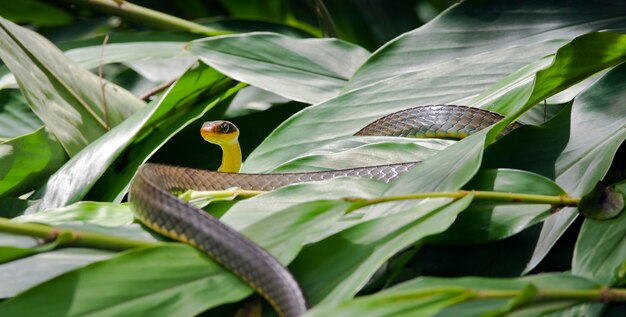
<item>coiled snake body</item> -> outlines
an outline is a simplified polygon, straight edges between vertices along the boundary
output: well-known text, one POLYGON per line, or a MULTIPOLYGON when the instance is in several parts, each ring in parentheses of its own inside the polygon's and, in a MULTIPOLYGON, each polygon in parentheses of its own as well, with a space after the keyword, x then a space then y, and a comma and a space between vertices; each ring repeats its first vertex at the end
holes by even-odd
MULTIPOLYGON (((150 228, 170 238, 188 243, 207 253, 210 257, 243 280, 264 297, 282 317, 299 316, 305 312, 307 307, 302 291, 290 273, 271 255, 255 243, 201 210, 176 197, 173 193, 189 190, 221 190, 233 187, 249 190, 272 190, 285 185, 344 176, 355 176, 368 177, 388 182, 410 169, 417 162, 411 162, 320 172, 276 174, 247 174, 218 172, 156 164, 144 164, 138 171, 130 186, 130 204, 137 218, 150 228)), ((501 120, 503 116, 484 110, 461 106, 440 105, 416 107, 398 112, 376 120, 354 135, 376 135, 389 136, 462 138, 501 120)), ((507 133, 520 124, 514 124, 507 127, 503 134, 507 133)))

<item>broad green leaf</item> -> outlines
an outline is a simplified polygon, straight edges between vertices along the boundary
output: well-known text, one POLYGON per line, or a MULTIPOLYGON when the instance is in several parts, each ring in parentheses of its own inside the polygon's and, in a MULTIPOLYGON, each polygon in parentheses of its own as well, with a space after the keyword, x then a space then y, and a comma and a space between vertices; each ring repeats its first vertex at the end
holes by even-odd
POLYGON ((16 90, 2 90, 0 93, 0 142, 26 134, 34 131, 41 127, 43 124, 39 119, 29 108, 22 94, 16 90))
POLYGON ((275 93, 293 100, 309 103, 316 103, 336 96, 356 70, 369 55, 367 51, 355 45, 335 39, 297 39, 274 33, 251 33, 239 35, 228 35, 193 41, 189 44, 189 50, 196 55, 204 62, 232 78, 275 93))
POLYGON ((0 246, 9 246, 26 249, 26 248, 30 248, 34 247, 38 245, 37 239, 32 237, 5 233, 0 233, 0 246))
MULTIPOLYGON (((540 100, 544 99, 592 74, 594 70, 598 71, 618 63, 626 58, 626 36, 610 33, 595 33, 582 36, 560 49, 551 65, 537 72, 532 81, 521 81, 519 85, 514 89, 496 99, 495 105, 516 117, 533 106, 540 100), (568 76, 561 76, 560 69, 569 69, 568 76), (590 56, 596 63, 592 63, 579 56, 590 56), (597 51, 586 46, 597 42, 597 51), (511 94, 519 98, 510 98, 511 94), (585 65, 578 68, 578 64, 585 65)), ((443 151, 429 158, 406 173, 390 184, 387 194, 409 193, 419 191, 456 190, 471 178, 477 170, 481 162, 486 133, 490 141, 494 140, 504 126, 510 122, 511 117, 507 117, 496 125, 473 135, 447 148, 443 151), (440 164, 440 162, 450 162, 447 164, 440 164)), ((393 209, 399 210, 414 202, 408 201, 394 204, 393 209)), ((567 212, 567 208, 560 212, 567 212)))
POLYGON ((0 265, 7 262, 13 261, 17 259, 22 258, 26 256, 31 255, 35 253, 33 250, 29 249, 21 248, 10 246, 0 246, 0 265))
POLYGON ((433 155, 455 141, 440 139, 424 139, 389 137, 350 137, 345 139, 332 142, 295 159, 285 163, 272 170, 272 173, 305 172, 352 168, 366 166, 384 165, 394 163, 421 161, 433 155))
POLYGON ((65 163, 68 159, 67 155, 55 137, 48 132, 45 128, 42 127, 34 132, 0 143, 0 192, 0 197, 17 196, 33 190, 44 183, 46 179, 65 163))
POLYGON ((107 44, 103 49, 102 45, 89 46, 70 49, 64 52, 66 56, 83 67, 89 69, 97 67, 101 64, 120 63, 127 63, 137 61, 152 59, 170 58, 193 57, 190 53, 184 49, 186 42, 169 42, 171 41, 147 42, 142 42, 114 43, 107 44), (102 59, 99 57, 102 53, 102 59))
POLYGON ((465 2, 452 8, 437 19, 417 30, 406 34, 389 43, 370 58, 356 74, 350 87, 345 89, 343 94, 326 102, 307 108, 278 127, 270 137, 249 156, 244 167, 244 171, 265 171, 274 166, 337 138, 353 134, 366 124, 383 115, 413 106, 434 103, 457 103, 481 92, 503 77, 525 65, 555 51, 560 46, 577 35, 604 28, 612 22, 615 26, 626 23, 620 15, 626 13, 626 7, 620 4, 614 4, 614 11, 587 1, 580 1, 566 6, 559 3, 534 1, 522 4, 510 2, 465 2), (477 18, 482 12, 499 12, 491 19, 477 18), (537 15, 535 11, 552 13, 548 15, 537 15), (508 36, 520 37, 518 44, 508 36), (577 10, 582 8, 590 9, 581 14, 577 10), (605 16, 618 17, 608 21, 605 16), (510 21, 516 21, 514 26, 509 25, 510 21), (453 42, 446 41, 446 37, 452 38, 453 42))
POLYGON ((22 223, 29 222, 44 223, 52 226, 70 223, 89 223, 107 227, 116 227, 128 224, 133 221, 133 216, 132 212, 127 204, 120 204, 101 202, 89 202, 81 201, 68 206, 54 209, 50 209, 37 213, 14 218, 13 221, 22 223))
POLYGON ((416 192, 443 191, 456 190, 472 178, 480 166, 486 133, 496 126, 491 127, 478 132, 448 147, 444 150, 428 158, 413 168, 390 183, 390 185, 385 194, 389 195, 406 194, 416 192), (440 164, 445 161, 448 164, 440 164))
MULTIPOLYGON (((325 181, 296 184, 288 186, 239 202, 228 211, 220 220, 234 228, 240 231, 265 219, 270 219, 275 215, 283 210, 303 203, 321 200, 339 199, 347 197, 355 197, 370 198, 380 196, 384 187, 384 183, 364 178, 339 178, 325 181)), ((349 218, 356 222, 364 216, 357 210, 352 212, 349 218)), ((332 227, 326 230, 327 234, 331 234, 335 229, 332 227)), ((342 219, 342 224, 349 221, 346 219, 342 219)), ((344 225, 338 224, 341 228, 344 225)))
MULTIPOLYGON (((554 167, 556 182, 572 196, 580 196, 591 190, 597 182, 601 180, 609 169, 612 159, 621 143, 626 139, 626 109, 623 105, 626 99, 625 89, 626 65, 622 64, 609 72, 575 99, 572 109, 569 137, 562 151, 557 156, 554 167)), ((566 208, 547 220, 544 224, 533 258, 527 268, 527 272, 537 265, 567 228, 577 216, 576 210, 572 208, 566 208)))
POLYGON ((570 126, 571 104, 568 104, 555 116, 547 122, 538 126, 526 125, 519 128, 507 135, 502 140, 491 145, 486 149, 482 168, 489 169, 503 167, 519 169, 528 171, 542 175, 550 179, 556 179, 555 161, 562 151, 568 142, 570 126))
POLYGON ((309 246, 301 252, 291 265, 290 269, 304 290, 310 303, 315 304, 322 302, 337 302, 353 297, 373 274, 392 256, 401 250, 414 244, 418 244, 427 236, 441 232, 448 228, 460 212, 466 208, 472 199, 472 194, 453 202, 445 203, 436 200, 431 204, 421 204, 389 216, 374 219, 360 223, 309 246))
POLYGON ((195 129, 201 125, 197 121, 201 119, 204 114, 221 103, 227 104, 235 93, 244 86, 234 82, 215 70, 203 64, 198 65, 183 75, 161 100, 156 111, 143 126, 141 131, 133 140, 122 154, 114 163, 117 168, 107 170, 94 186, 87 197, 89 200, 121 201, 131 180, 139 166, 148 160, 151 155, 177 133, 187 126, 196 123, 195 129))
POLYGON ((517 314, 513 315, 513 317, 567 317, 592 316, 599 316, 606 317, 610 316, 605 313, 607 304, 605 303, 599 303, 585 303, 563 310, 554 312, 554 313, 547 315, 543 312, 535 312, 531 309, 522 310, 517 314), (531 313, 527 313, 528 310, 531 313))
POLYGON ((378 294, 357 299, 346 303, 330 305, 322 305, 311 310, 304 315, 306 317, 320 317, 324 316, 343 317, 357 316, 366 317, 373 317, 394 316, 403 317, 418 316, 422 317, 437 316, 445 308, 465 300, 469 296, 461 289, 450 288, 445 290, 422 291, 390 292, 383 294, 378 294))
MULTIPOLYGON (((501 1, 481 1, 473 0, 456 4, 435 19, 420 28, 405 34, 388 43, 372 55, 369 61, 361 67, 345 90, 364 87, 389 78, 443 66, 449 61, 484 54, 482 60, 483 64, 500 64, 504 69, 495 73, 480 71, 472 76, 481 83, 475 83, 467 78, 465 86, 480 86, 484 81, 492 83, 501 78, 500 74, 506 75, 540 56, 552 53, 554 48, 563 45, 572 38, 591 31, 623 27, 626 19, 626 5, 621 1, 547 1, 534 0, 521 2, 501 1), (516 51, 526 56, 525 62, 514 58, 516 51), (500 58, 509 55, 509 59, 500 58)), ((447 91, 444 85, 438 88, 447 91)))
MULTIPOLYGON (((497 129, 501 129, 508 122, 504 121, 495 127, 496 129, 488 129, 471 136, 447 148, 443 151, 429 158, 390 184, 387 194, 409 193, 417 191, 453 190, 461 186, 471 178, 477 170, 480 164, 486 133, 497 134, 497 129), (450 162, 451 166, 439 162, 450 162)), ((540 94, 546 94, 543 98, 555 93, 557 89, 549 90, 539 90, 538 94, 533 87, 550 80, 555 80, 561 83, 562 87, 567 87, 573 83, 569 78, 560 78, 553 74, 553 70, 572 60, 557 54, 554 64, 549 67, 544 71, 538 73, 536 81, 531 81, 520 89, 518 94, 527 97, 519 101, 513 101, 512 105, 518 108, 518 113, 534 105, 533 99, 539 99, 540 94)), ((348 292, 341 296, 337 296, 341 291, 341 287, 334 288, 324 283, 325 290, 314 289, 313 302, 319 301, 318 293, 324 294, 325 298, 332 298, 353 295, 348 292)), ((415 205, 415 202, 394 203, 392 207, 386 206, 378 208, 376 206, 372 208, 379 214, 406 210, 415 205)), ((294 267, 297 277, 299 269, 304 272, 304 266, 308 269, 305 276, 300 278, 306 288, 311 269, 303 264, 303 268, 298 267, 298 263, 306 263, 296 260, 294 267)), ((619 41, 620 37, 610 35, 592 35, 585 37, 583 41, 591 41, 608 37, 619 41)), ((614 59, 605 60, 599 59, 596 67, 600 69, 615 62, 614 59)), ((315 285, 320 285, 321 274, 329 274, 329 269, 324 266, 324 273, 319 272, 315 277, 315 285)), ((563 48, 564 53, 575 49, 579 46, 571 45, 563 48)), ((584 76, 585 73, 589 73, 589 69, 581 69, 581 73, 576 73, 571 76, 584 76)), ((304 258, 304 254, 316 249, 311 247, 306 249, 299 259, 304 258)), ((324 256, 317 255, 305 258, 310 261, 314 258, 324 258, 324 256)), ((345 256, 353 261, 357 256, 345 256)), ((600 55, 604 51, 600 50, 600 55)), ((618 55, 618 60, 622 56, 618 55)), ((315 267, 323 267, 319 265, 315 267)))
POLYGON ((250 114, 264 111, 276 105, 287 104, 290 100, 270 92, 253 86, 249 86, 242 89, 233 99, 223 116, 226 119, 239 117, 250 114))
POLYGON ((71 62, 55 47, 43 37, 31 31, 16 25, 4 19, 0 19, 0 57, 16 77, 24 95, 33 110, 57 138, 69 155, 73 156, 90 143, 120 123, 134 112, 144 106, 143 102, 122 88, 107 82, 104 87, 105 103, 102 103, 101 84, 97 77, 71 62))
MULTIPOLYGON (((84 68, 94 69, 100 65, 107 65, 113 63, 123 63, 136 70, 143 75, 147 75, 143 69, 149 65, 159 63, 174 67, 182 73, 196 57, 183 48, 187 42, 196 38, 188 34, 144 31, 135 33, 124 33, 112 32, 106 46, 102 46, 103 38, 99 37, 83 40, 78 40, 59 43, 59 47, 64 51, 65 56, 84 68)), ((12 87, 17 87, 14 77, 6 66, 0 66, 0 89, 12 87)))
POLYGON ((599 286, 583 279, 573 276, 552 274, 532 276, 516 279, 504 279, 468 277, 456 279, 447 278, 422 277, 408 281, 373 295, 361 297, 354 300, 337 303, 327 303, 315 308, 305 316, 351 316, 355 314, 367 316, 415 316, 415 311, 419 312, 419 316, 435 316, 442 317, 465 316, 498 316, 506 314, 508 316, 542 316, 547 313, 564 309, 580 302, 573 299, 555 299, 546 303, 542 301, 530 302, 536 294, 536 289, 569 289, 590 290, 599 288, 599 286), (502 292, 510 295, 489 297, 478 293, 485 290, 485 294, 502 292), (447 295, 447 301, 436 302, 432 299, 447 295), (512 295, 510 291, 518 291, 517 295, 512 295))
MULTIPOLYGON (((526 101, 526 106, 533 106, 551 96, 591 76, 600 71, 616 65, 626 60, 626 36, 616 33, 602 32, 583 35, 574 39, 569 43, 558 50, 554 59, 549 66, 537 71, 532 85, 533 89, 531 94, 526 101), (591 59, 594 63, 588 63, 591 59)), ((505 105, 515 102, 502 103, 497 100, 487 109, 501 113, 507 113, 505 105)), ((523 87, 526 80, 525 76, 520 76, 519 82, 523 87)), ((508 87, 516 84, 507 83, 508 87)))
POLYGON ((267 217, 242 230, 243 234, 259 242, 264 249, 271 251, 272 255, 284 264, 288 264, 295 258, 307 239, 316 234, 324 231, 344 214, 353 203, 337 200, 319 200, 295 205, 282 210, 271 217, 267 217), (267 230, 270 226, 274 230, 267 230))
POLYGON ((165 82, 180 77, 197 59, 184 48, 187 42, 156 41, 141 41, 137 42, 115 43, 107 44, 104 48, 100 45, 70 49, 64 52, 66 56, 86 68, 94 68, 101 64, 122 63, 124 64, 145 78, 153 82, 165 82))
POLYGON ((547 273, 545 274, 531 275, 518 278, 488 278, 474 277, 452 278, 428 277, 420 277, 403 283, 393 287, 393 289, 402 290, 439 287, 458 287, 469 288, 478 290, 483 289, 499 289, 503 290, 510 289, 523 289, 527 283, 532 283, 538 288, 563 289, 592 289, 599 288, 600 284, 581 277, 574 276, 568 273, 547 273))
MULTIPOLYGON (((372 121, 386 114, 413 106, 434 103, 455 103, 479 93, 487 88, 501 77, 528 63, 556 50, 554 46, 546 49, 530 50, 530 45, 504 49, 510 56, 494 50, 493 56, 487 53, 454 60, 415 72, 399 75, 369 86, 347 91, 335 98, 305 109, 281 124, 247 159, 242 171, 266 171, 278 164, 297 157, 310 150, 337 139, 353 134, 372 121), (486 79, 480 74, 489 74, 486 79), (536 51, 542 54, 533 55, 536 51), (502 74, 500 77, 493 74, 502 74)), ((499 109, 507 108, 506 113, 514 113, 518 108, 511 103, 520 104, 527 98, 532 80, 514 92, 519 98, 502 98, 499 109)), ((598 60, 594 65, 598 71, 615 64, 615 59, 606 65, 603 60, 598 60)), ((561 80, 560 89, 564 89, 576 82, 568 82, 569 77, 561 80)), ((580 71, 584 76, 576 80, 581 80, 590 75, 587 66, 580 71)), ((587 40, 591 42, 601 41, 605 37, 598 35, 587 40)), ((589 52, 594 47, 584 48, 576 46, 575 51, 589 52)), ((541 100, 551 95, 535 94, 533 100, 541 100)), ((404 57, 403 61, 404 69, 409 58, 404 57)), ((554 93, 557 91, 541 91, 541 93, 554 93)), ((535 105, 528 104, 527 109, 535 105)), ((378 59, 384 58, 379 54, 378 59)), ((567 61, 567 57, 561 56, 567 61)))
POLYGON ((249 290, 236 276, 224 273, 223 269, 203 254, 186 245, 177 244, 142 248, 126 252, 107 261, 97 262, 80 269, 72 271, 44 283, 0 304, 0 315, 5 316, 21 316, 24 311, 41 316, 82 316, 87 314, 91 316, 135 315, 168 316, 194 316, 218 302, 233 301, 245 295, 249 290), (101 288, 105 283, 107 288, 101 288))
POLYGON ((43 2, 35 0, 24 0, 19 2, 7 1, 0 2, 0 16, 1 16, 16 23, 25 24, 35 24, 41 26, 59 26, 68 24, 73 21, 73 17, 70 13, 55 6, 47 4, 43 2))
POLYGON ((8 197, 0 199, 0 217, 8 218, 12 218, 21 215, 27 208, 36 202, 30 200, 22 199, 11 197, 8 197))
MULTIPOLYGON (((551 205, 509 203, 501 202, 475 201, 464 211, 447 231, 429 241, 444 243, 455 243, 459 244, 476 243, 499 240, 510 236, 541 221, 551 215, 553 211, 551 205)), ((536 174, 519 170, 499 169, 497 170, 480 170, 471 181, 465 185, 463 189, 503 192, 558 196, 566 193, 551 180, 536 174)))
POLYGON ((0 283, 0 298, 6 298, 15 296, 19 293, 41 283, 67 272, 84 266, 94 262, 103 260, 111 257, 114 253, 107 251, 88 249, 82 249, 69 248, 45 253, 36 254, 32 256, 3 264, 0 264, 0 277, 4 283, 0 283))
POLYGON ((62 207, 82 199, 95 183, 97 193, 102 201, 113 201, 123 194, 138 166, 165 141, 183 126, 209 109, 226 96, 234 92, 226 90, 231 87, 228 81, 219 86, 224 77, 212 69, 202 65, 191 69, 173 85, 163 97, 153 105, 144 108, 76 155, 52 176, 44 188, 37 193, 41 200, 39 204, 28 209, 29 213, 46 209, 62 207), (122 162, 108 169, 119 158, 122 162), (97 183, 104 173, 106 178, 97 183), (202 105, 190 109, 198 103, 202 105), (216 93, 210 93, 213 88, 216 93))
MULTIPOLYGON (((0 314, 9 316, 21 310, 26 303, 37 301, 48 308, 50 316, 63 315, 81 315, 85 313, 108 315, 124 315, 150 312, 155 316, 170 316, 175 311, 177 316, 193 316, 211 307, 241 299, 251 293, 251 289, 232 274, 213 262, 205 255, 185 245, 180 244, 143 248, 126 252, 110 260, 85 267, 39 285, 0 305, 0 314), (63 292, 79 275, 82 282, 74 286, 69 298, 54 298, 43 294, 63 292), (100 280, 107 280, 107 296, 96 295, 92 289, 99 288, 100 280), (99 300, 78 299, 84 296, 93 296, 99 300), (82 303, 75 307, 74 296, 82 303), (128 301, 139 303, 135 305, 126 305, 128 301), (147 270, 151 271, 149 275, 140 273, 147 270), (174 257, 178 261, 168 261, 174 257), (169 265, 164 262, 177 262, 169 265)), ((258 242, 285 263, 290 262, 300 249, 307 238, 341 216, 352 203, 341 201, 318 201, 294 206, 284 210, 274 217, 262 220, 243 230, 243 234, 258 242), (274 230, 266 230, 270 226, 282 234, 276 235, 274 230)))
MULTIPOLYGON (((585 219, 577 240, 572 266, 572 273, 577 275, 586 277, 607 286, 622 285, 626 280, 625 274, 626 262, 626 212, 622 211, 620 215, 616 218, 608 220, 603 220, 585 219)), ((621 187, 622 195, 626 196, 626 183, 617 187, 621 187)))

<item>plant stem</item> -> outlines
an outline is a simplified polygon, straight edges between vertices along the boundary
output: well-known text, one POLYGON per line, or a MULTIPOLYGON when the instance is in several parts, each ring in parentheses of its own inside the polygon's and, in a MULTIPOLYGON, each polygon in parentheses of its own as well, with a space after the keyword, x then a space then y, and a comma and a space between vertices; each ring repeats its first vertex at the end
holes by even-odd
POLYGON ((115 236, 91 232, 74 230, 31 223, 15 223, 6 218, 0 218, 0 232, 10 233, 20 235, 25 235, 43 239, 48 242, 55 241, 59 236, 66 235, 70 235, 71 239, 60 241, 60 246, 70 246, 85 247, 119 251, 144 246, 153 245, 153 242, 141 241, 123 238, 115 236))
MULTIPOLYGON (((626 302, 626 289, 612 288, 599 288, 597 289, 538 289, 536 294, 532 299, 536 301, 541 300, 558 300, 562 299, 586 301, 605 302, 609 301, 614 302, 626 302)), ((508 298, 521 296, 522 290, 477 290, 472 292, 475 299, 502 298, 508 298)))
POLYGON ((181 199, 187 201, 206 198, 237 198, 235 197, 248 198, 253 197, 266 192, 267 191, 248 190, 237 189, 233 190, 209 191, 195 191, 189 190, 177 196, 181 199))
POLYGON ((581 198, 572 197, 568 195, 552 196, 547 195, 529 194, 505 192, 482 191, 472 190, 461 190, 452 192, 429 192, 380 197, 368 199, 360 198, 345 198, 346 201, 352 201, 358 203, 355 209, 374 204, 393 201, 430 198, 440 198, 444 197, 455 198, 461 198, 469 194, 473 194, 475 200, 482 200, 517 203, 542 204, 548 204, 554 207, 577 206, 581 198))
POLYGON ((186 31, 211 36, 230 34, 231 32, 220 31, 209 27, 157 11, 125 1, 117 0, 67 0, 69 2, 85 6, 89 6, 94 9, 98 10, 140 23, 168 30, 181 31, 186 31))

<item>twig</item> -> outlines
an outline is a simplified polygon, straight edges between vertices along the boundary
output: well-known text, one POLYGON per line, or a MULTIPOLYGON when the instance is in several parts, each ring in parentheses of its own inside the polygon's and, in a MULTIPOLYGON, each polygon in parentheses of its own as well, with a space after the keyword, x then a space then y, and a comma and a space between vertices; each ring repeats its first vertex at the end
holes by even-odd
POLYGON ((573 197, 566 195, 555 196, 504 192, 465 190, 450 192, 429 192, 371 198, 371 199, 348 197, 343 200, 356 203, 350 211, 370 205, 375 204, 393 201, 432 198, 461 198, 471 193, 474 197, 474 200, 478 200, 495 201, 517 203, 538 204, 549 204, 554 208, 570 206, 577 206, 580 201, 580 198, 573 197))
POLYGON ((104 38, 101 49, 100 53, 99 76, 101 91, 101 100, 103 107, 104 115, 104 119, 105 129, 108 130, 110 129, 108 119, 108 111, 105 96, 105 84, 103 78, 103 60, 104 50, 109 38, 109 34, 107 33, 104 38))
POLYGON ((151 97, 166 89, 179 79, 175 78, 171 80, 155 87, 151 89, 139 97, 143 100, 146 101, 151 97))
POLYGON ((63 228, 31 223, 15 223, 6 218, 0 218, 0 232, 10 233, 20 235, 25 235, 43 239, 48 242, 55 241, 59 236, 72 237, 69 239, 65 239, 59 243, 59 246, 69 246, 88 247, 109 250, 119 251, 144 246, 153 245, 153 242, 141 241, 135 240, 104 234, 92 232, 67 229, 63 228))
POLYGON ((139 23, 156 27, 168 30, 193 32, 209 36, 228 34, 232 33, 214 29, 209 27, 170 15, 131 3, 127 1, 115 0, 66 0, 66 2, 74 3, 79 5, 88 6, 96 10, 119 16, 126 19, 139 23))

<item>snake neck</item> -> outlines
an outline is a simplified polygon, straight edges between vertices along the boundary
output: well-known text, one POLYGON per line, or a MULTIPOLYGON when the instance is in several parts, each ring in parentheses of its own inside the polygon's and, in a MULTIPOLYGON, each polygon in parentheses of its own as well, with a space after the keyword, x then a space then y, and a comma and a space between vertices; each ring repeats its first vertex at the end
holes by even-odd
POLYGON ((220 172, 232 172, 237 173, 240 171, 242 160, 242 155, 240 146, 238 141, 234 140, 236 141, 225 143, 220 144, 223 152, 221 165, 218 170, 220 172))

